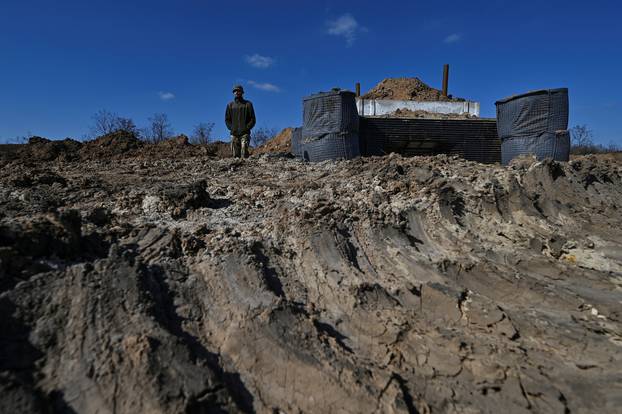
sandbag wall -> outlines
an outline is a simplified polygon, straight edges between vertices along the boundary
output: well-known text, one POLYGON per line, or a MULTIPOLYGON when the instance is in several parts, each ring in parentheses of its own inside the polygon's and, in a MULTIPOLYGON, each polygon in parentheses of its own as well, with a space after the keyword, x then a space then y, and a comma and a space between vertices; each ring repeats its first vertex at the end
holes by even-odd
POLYGON ((496 124, 495 119, 448 119, 444 120, 415 118, 414 119, 373 117, 360 117, 360 144, 361 154, 367 156, 388 154, 394 152, 405 156, 447 154, 457 155, 468 160, 484 163, 493 163, 500 162, 501 156, 496 124))
POLYGON ((560 161, 568 161, 570 148, 570 136, 567 130, 568 124, 568 88, 563 88, 555 89, 539 90, 509 97, 496 102, 498 135, 501 140, 501 152, 502 164, 506 165, 514 158, 520 155, 529 154, 535 155, 537 159, 551 158, 560 161))
POLYGON ((297 158, 305 159, 304 146, 302 140, 302 127, 295 127, 292 132, 292 148, 291 153, 297 158))
POLYGON ((302 145, 296 149, 302 154, 302 158, 311 161, 321 161, 331 159, 351 159, 360 155, 359 144, 359 120, 354 93, 346 90, 335 89, 328 92, 323 92, 303 98, 303 124, 301 133, 302 145))

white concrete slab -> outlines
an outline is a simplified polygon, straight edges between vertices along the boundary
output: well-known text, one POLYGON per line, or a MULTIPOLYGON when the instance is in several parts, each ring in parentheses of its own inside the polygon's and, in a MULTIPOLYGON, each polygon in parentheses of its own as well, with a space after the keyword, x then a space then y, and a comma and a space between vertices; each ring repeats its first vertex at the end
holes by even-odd
POLYGON ((360 116, 374 116, 387 115, 392 113, 399 109, 406 109, 414 111, 418 110, 435 113, 450 114, 467 114, 479 117, 480 111, 480 103, 471 101, 455 102, 433 101, 426 102, 422 101, 396 100, 380 100, 356 98, 357 109, 360 116))

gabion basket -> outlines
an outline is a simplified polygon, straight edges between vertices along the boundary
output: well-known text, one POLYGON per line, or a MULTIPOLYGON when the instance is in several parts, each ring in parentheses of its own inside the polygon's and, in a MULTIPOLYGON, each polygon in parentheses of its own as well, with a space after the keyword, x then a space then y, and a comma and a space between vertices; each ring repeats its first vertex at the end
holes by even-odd
POLYGON ((293 129, 292 136, 292 153, 295 157, 299 158, 303 158, 304 152, 304 147, 302 139, 302 128, 298 127, 293 129))
POLYGON ((316 162, 325 160, 350 159, 360 156, 358 133, 337 133, 335 134, 326 134, 323 138, 306 142, 303 143, 303 159, 316 162))
POLYGON ((360 155, 358 138, 359 120, 354 93, 346 90, 335 89, 329 92, 323 92, 303 98, 303 125, 302 130, 303 158, 313 161, 320 161, 330 159, 350 159, 360 155))
POLYGON ((498 135, 500 139, 520 137, 535 137, 547 132, 552 133, 568 129, 568 88, 563 88, 532 91, 527 93, 505 98, 496 102, 498 135))
POLYGON ((553 133, 546 133, 537 137, 512 137, 502 140, 501 145, 502 164, 505 165, 509 164, 511 160, 521 155, 533 155, 539 160, 550 158, 559 161, 568 161, 570 152, 570 135, 568 130, 564 130, 553 133))

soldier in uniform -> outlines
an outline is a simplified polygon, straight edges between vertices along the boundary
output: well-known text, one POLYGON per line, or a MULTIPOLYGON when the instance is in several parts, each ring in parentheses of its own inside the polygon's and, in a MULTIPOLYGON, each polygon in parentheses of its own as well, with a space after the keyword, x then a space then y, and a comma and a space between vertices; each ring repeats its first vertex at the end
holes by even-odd
POLYGON ((249 156, 249 145, 251 129, 255 126, 256 120, 253 106, 251 102, 243 98, 244 91, 241 85, 233 86, 234 100, 227 105, 226 110, 225 119, 226 125, 230 132, 232 153, 234 157, 241 157, 245 158, 249 156))

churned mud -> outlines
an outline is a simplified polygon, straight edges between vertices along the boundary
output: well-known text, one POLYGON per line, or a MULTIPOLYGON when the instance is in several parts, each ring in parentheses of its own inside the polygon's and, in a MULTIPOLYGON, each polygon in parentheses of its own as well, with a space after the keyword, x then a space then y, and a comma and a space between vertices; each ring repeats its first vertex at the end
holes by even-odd
POLYGON ((141 151, 138 157, 55 157, 50 161, 14 156, 3 158, 0 168, 0 412, 120 413, 297 412, 512 413, 618 413, 622 402, 622 164, 617 158, 580 157, 568 163, 523 159, 508 167, 483 165, 445 156, 405 158, 394 156, 312 164, 269 153, 246 160, 220 159, 185 150, 175 156, 141 151))

